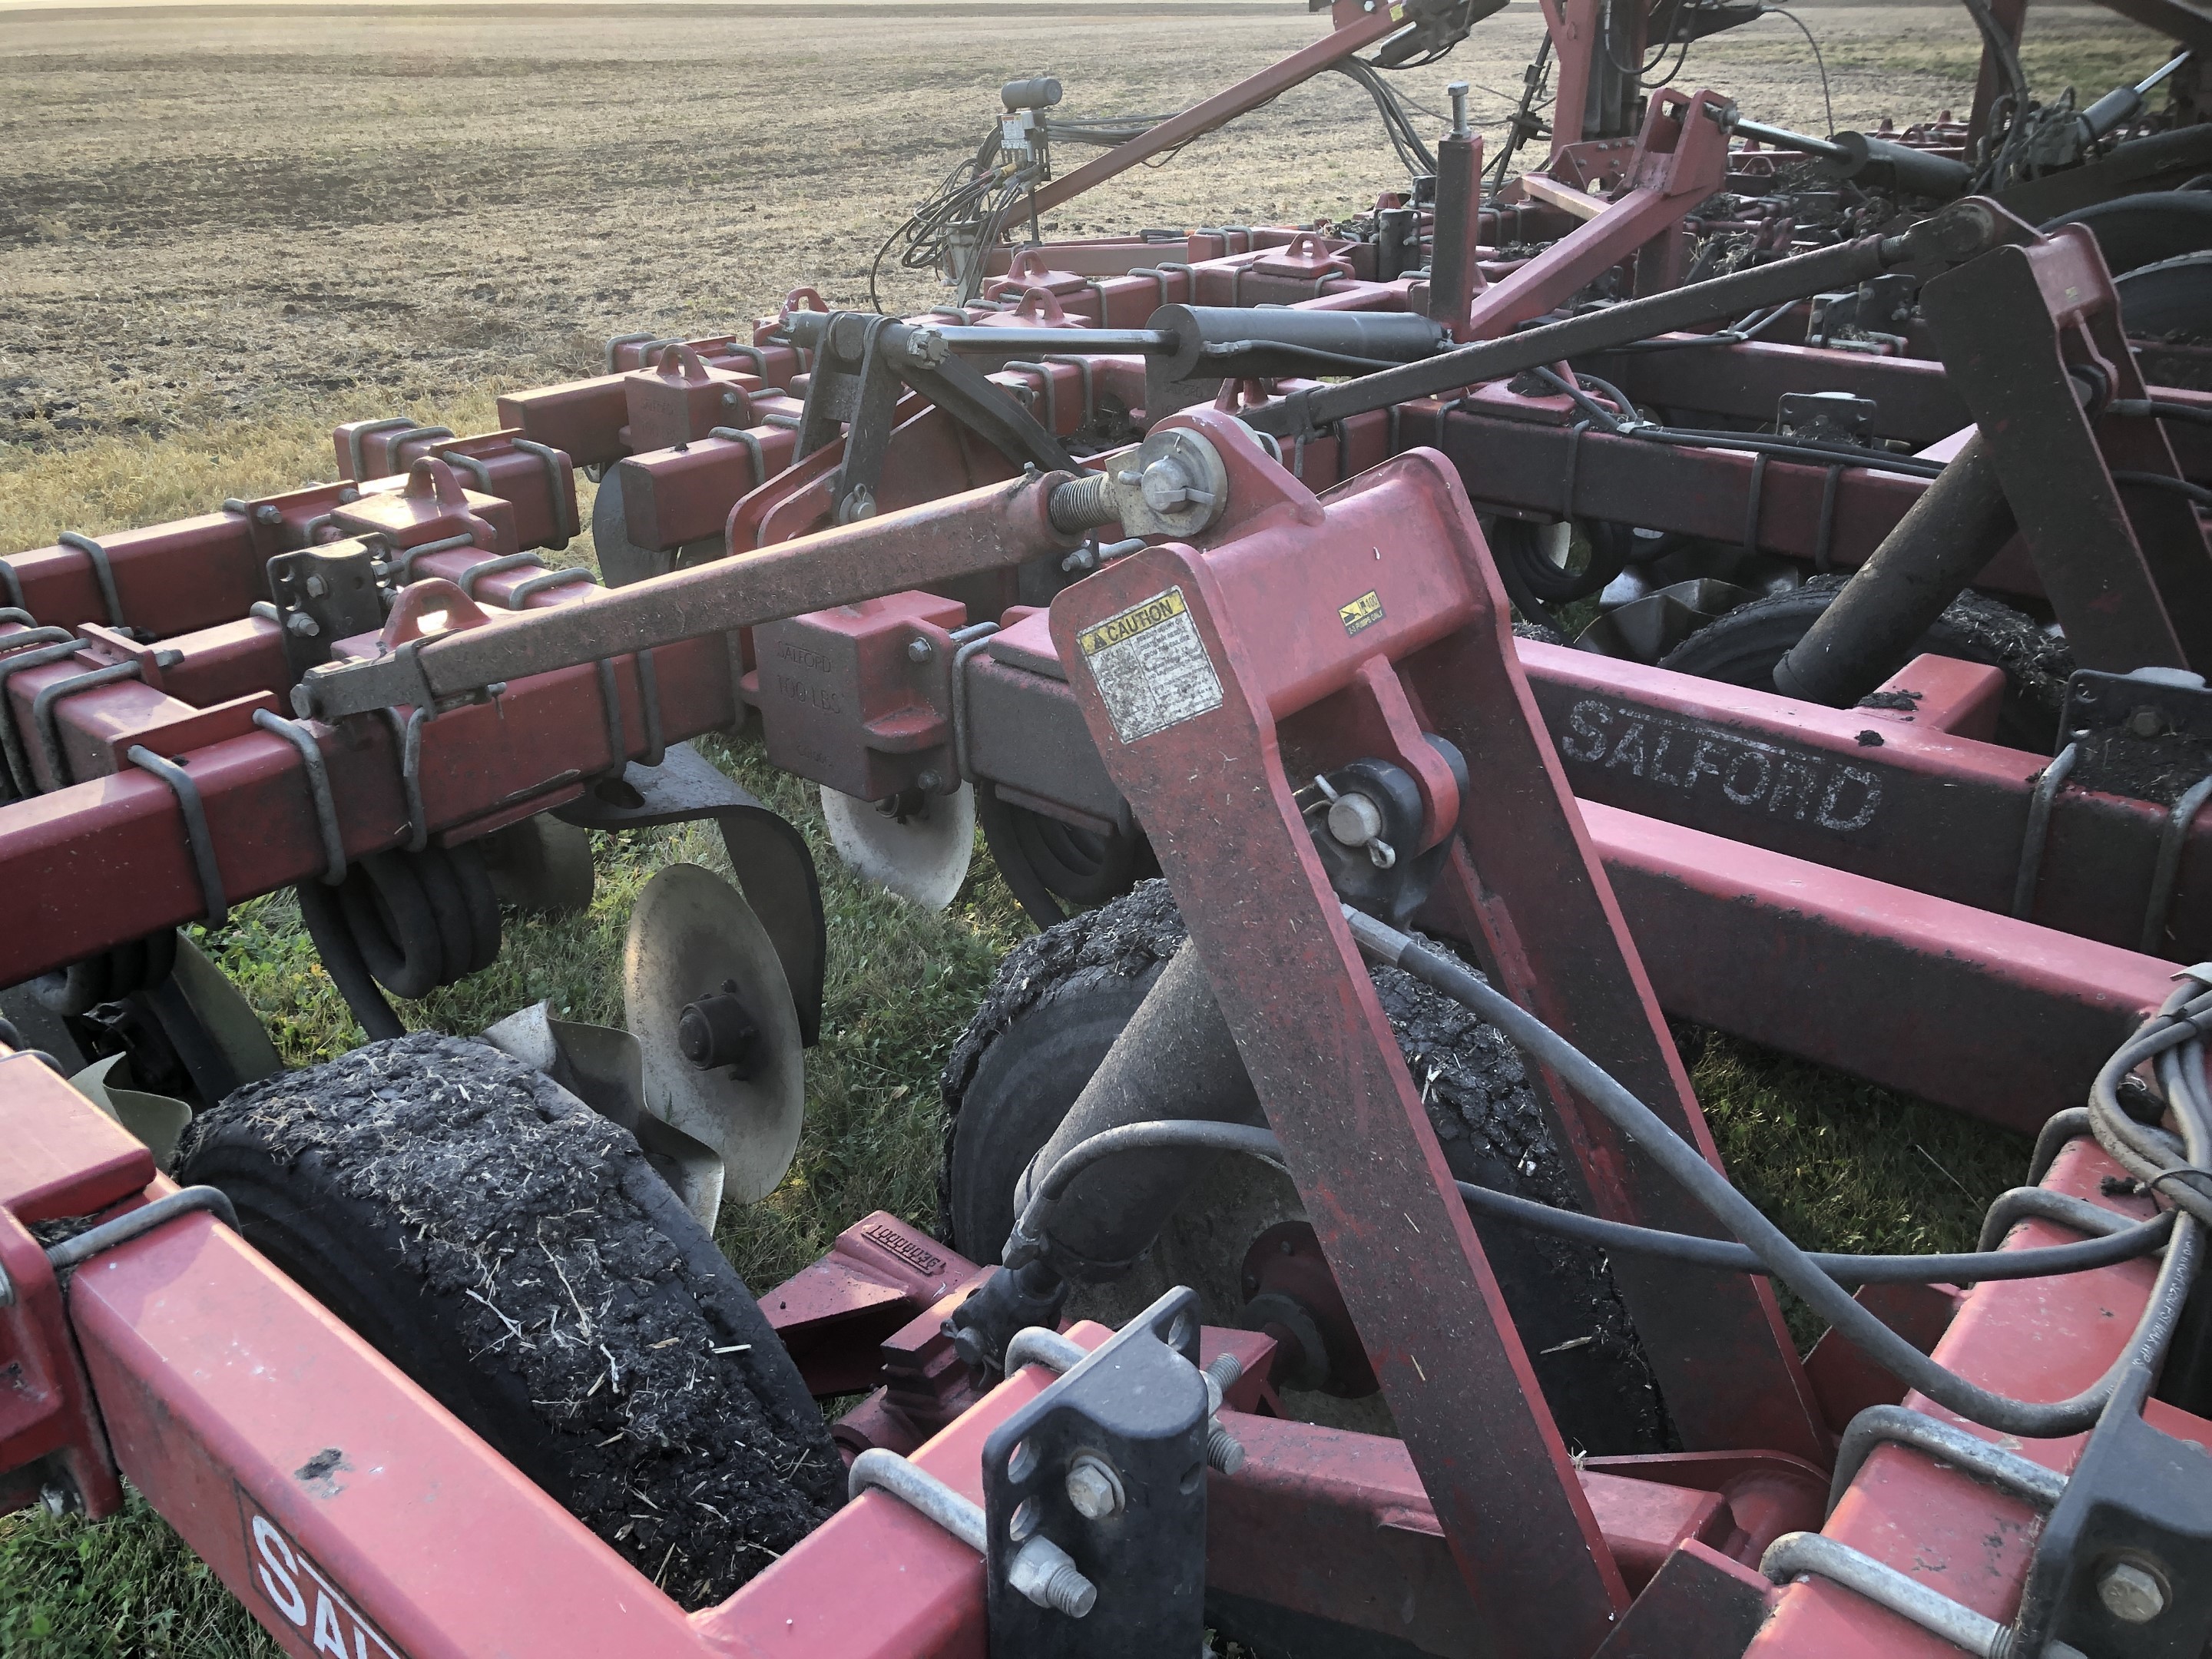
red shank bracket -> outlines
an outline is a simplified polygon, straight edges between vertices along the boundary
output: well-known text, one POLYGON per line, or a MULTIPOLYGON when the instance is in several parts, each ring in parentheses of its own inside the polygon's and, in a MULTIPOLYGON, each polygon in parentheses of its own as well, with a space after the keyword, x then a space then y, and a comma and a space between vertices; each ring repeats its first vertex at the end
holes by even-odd
MULTIPOLYGON (((1229 469, 1229 511, 1205 554, 1172 544, 1133 554, 1059 597, 1052 611, 1055 641, 1102 755, 1152 839, 1447 1537, 1504 1653, 1589 1652, 1625 1596, 1293 798, 1293 781, 1365 756, 1392 761, 1423 781, 1432 846, 1457 809, 1456 790, 1422 733, 1448 738, 1468 759, 1472 797, 1430 911, 1437 927, 1474 943, 1498 980, 1711 1152, 1710 1139, 1512 651, 1506 604, 1459 480, 1439 455, 1410 451, 1319 501, 1267 459, 1238 422, 1208 413, 1175 417, 1210 438, 1229 469)), ((1686 1445, 1756 1445, 1823 1459, 1826 1437, 1767 1291, 1622 1261, 1614 1267, 1686 1445)), ((1632 1149, 1547 1079, 1558 1132, 1600 1213, 1692 1231, 1707 1227, 1632 1149)))

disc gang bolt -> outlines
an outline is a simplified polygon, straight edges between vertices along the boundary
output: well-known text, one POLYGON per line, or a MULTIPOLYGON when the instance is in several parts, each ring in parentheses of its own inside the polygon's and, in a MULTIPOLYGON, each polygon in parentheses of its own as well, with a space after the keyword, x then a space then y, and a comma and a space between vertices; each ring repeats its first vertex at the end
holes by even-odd
POLYGON ((2130 1624, 2147 1624, 2164 1612, 2168 1602, 2165 1586, 2155 1574, 2133 1561, 2122 1560, 2107 1568, 2098 1581, 2098 1596, 2106 1610, 2117 1619, 2130 1624))
POLYGON ((1109 1518, 1121 1510, 1125 1499, 1122 1486, 1113 1468, 1094 1454, 1083 1453, 1073 1461, 1066 1479, 1066 1489, 1071 1504, 1086 1519, 1098 1521, 1109 1518))

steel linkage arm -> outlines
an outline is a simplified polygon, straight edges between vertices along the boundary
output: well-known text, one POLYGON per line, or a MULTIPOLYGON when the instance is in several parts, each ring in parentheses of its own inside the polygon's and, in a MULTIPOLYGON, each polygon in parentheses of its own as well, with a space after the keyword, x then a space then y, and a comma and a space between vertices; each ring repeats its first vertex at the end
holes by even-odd
MULTIPOLYGON (((1146 825, 1299 1191, 1474 1603, 1504 1652, 1589 1653, 1626 1602, 1621 1578, 1578 1486, 1411 1080, 1398 1057, 1293 793, 1293 781, 1367 757, 1403 769, 1423 803, 1389 867, 1445 849, 1430 900, 1446 932, 1474 940, 1515 994, 1576 1028, 1705 1145, 1703 1127, 1625 928, 1512 656, 1505 607, 1457 480, 1439 455, 1407 453, 1321 503, 1271 465, 1244 428, 1224 415, 1185 413, 1230 464, 1239 516, 1198 552, 1172 545, 1133 552, 1054 601, 1053 639, 1105 766, 1146 825), (1465 759, 1460 783, 1431 731, 1465 759)), ((1771 1298, 1748 1284, 1684 1285, 1619 1261, 1614 1268, 1686 1444, 1759 1444, 1817 1459, 1826 1440, 1771 1298)), ((1556 1127, 1600 1213, 1695 1218, 1638 1158, 1555 1089, 1556 1127)))
POLYGON ((1338 64, 1358 52, 1406 27, 1407 9, 1401 0, 1386 4, 1378 0, 1337 0, 1333 33, 1263 70, 1157 125, 1036 191, 1029 204, 1032 215, 1040 215, 1155 156, 1211 131, 1338 64))
POLYGON ((534 613, 496 618, 489 625, 430 635, 386 656, 328 664, 310 672, 293 693, 300 713, 331 721, 387 707, 429 708, 514 679, 750 627, 875 597, 1006 568, 1036 556, 1074 550, 1092 529, 1120 520, 1127 534, 1189 534, 1215 521, 1225 504, 1225 482, 1206 472, 1202 453, 1182 451, 1172 434, 1108 459, 1107 472, 1036 472, 794 540, 534 613))

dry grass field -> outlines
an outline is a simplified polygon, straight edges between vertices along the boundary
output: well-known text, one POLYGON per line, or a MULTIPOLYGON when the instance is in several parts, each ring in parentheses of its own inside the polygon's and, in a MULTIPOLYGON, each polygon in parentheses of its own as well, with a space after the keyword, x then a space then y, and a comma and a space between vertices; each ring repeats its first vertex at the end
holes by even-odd
MULTIPOLYGON (((465 432, 489 426, 493 391, 593 372, 608 334, 722 331, 802 285, 865 306, 869 258, 915 199, 980 138, 1002 79, 1047 70, 1063 78, 1072 113, 1169 111, 1312 40, 1324 25, 1295 4, 1133 0, 1053 7, 888 3, 144 7, 110 10, 0 3, 0 553, 79 531, 156 521, 328 476, 334 422, 406 410, 465 432)), ((726 1212, 720 1240, 757 1288, 791 1271, 869 1208, 932 1218, 938 1125, 934 1071, 1022 922, 986 857, 948 914, 929 918, 842 875, 809 796, 743 743, 709 750, 807 830, 823 869, 833 951, 823 1045, 809 1055, 809 1128, 790 1178, 762 1206, 726 1212)), ((1716 1039, 1692 1048, 1695 1075, 1738 1178, 1800 1240, 1831 1249, 1963 1248, 1989 1195, 2017 1179, 2024 1146, 1914 1103, 1716 1039)), ((143 1506, 105 1525, 0 1516, 0 1659, 273 1653, 266 1637, 143 1506)), ((1311 219, 1354 211, 1401 177, 1364 93, 1330 76, 1066 210, 1048 231, 1311 219)), ((464 1033, 540 996, 584 1020, 620 1018, 615 963, 629 901, 652 871, 675 859, 718 861, 707 837, 672 832, 600 847, 600 896, 586 917, 515 926, 496 967, 403 1013, 411 1023, 464 1033)), ((1969 100, 1976 46, 1964 10, 1949 4, 1810 3, 1798 9, 1822 44, 1836 126, 1908 120, 1969 100)), ((311 1064, 360 1040, 281 896, 246 906, 210 946, 267 1018, 289 1061, 311 1064)), ((1682 82, 1725 88, 1765 119, 1825 131, 1822 80, 1797 29, 1771 18, 1693 49, 1682 82)), ((2163 42, 2094 9, 2039 12, 2024 55, 2039 87, 2077 80, 2087 98, 2163 60, 2163 42)), ((1448 79, 1474 82, 1475 117, 1495 140, 1540 29, 1531 0, 1515 0, 1444 64, 1405 78, 1409 97, 1441 111, 1448 79)), ((887 281, 888 307, 927 303, 925 283, 887 281)))

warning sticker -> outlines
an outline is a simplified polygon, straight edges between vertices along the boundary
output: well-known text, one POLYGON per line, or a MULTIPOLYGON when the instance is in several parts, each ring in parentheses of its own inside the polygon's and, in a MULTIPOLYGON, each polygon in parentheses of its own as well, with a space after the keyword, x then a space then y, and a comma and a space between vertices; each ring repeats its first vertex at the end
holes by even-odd
POLYGON ((1121 742, 1131 744, 1218 707, 1224 699, 1221 684, 1179 587, 1172 587, 1082 631, 1079 643, 1121 742))
POLYGON ((1348 604, 1340 607, 1339 616, 1348 635, 1354 635, 1384 618, 1385 612, 1377 592, 1371 590, 1348 604))

